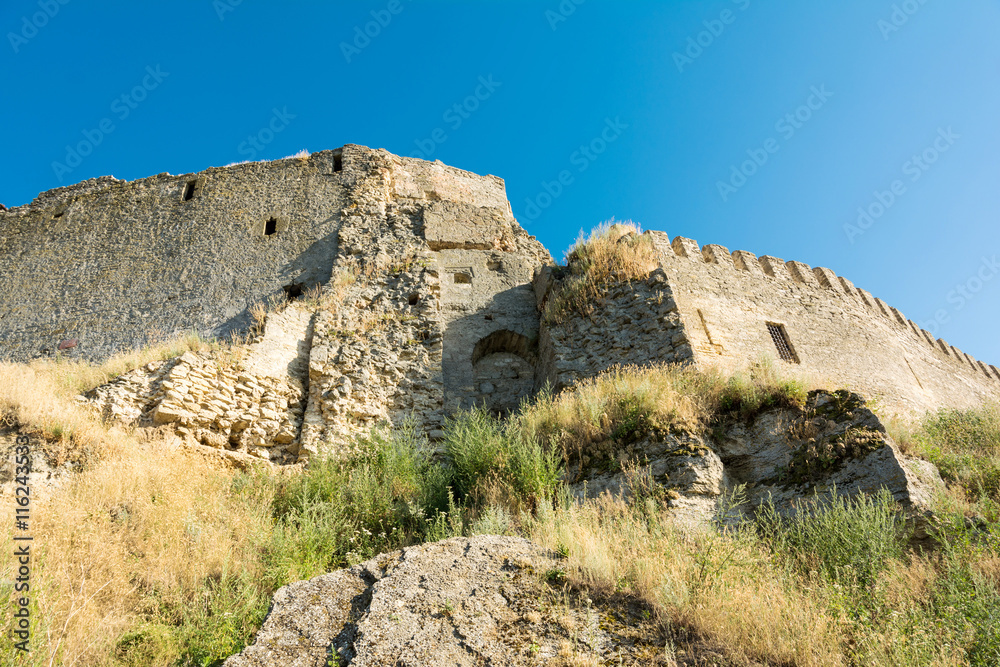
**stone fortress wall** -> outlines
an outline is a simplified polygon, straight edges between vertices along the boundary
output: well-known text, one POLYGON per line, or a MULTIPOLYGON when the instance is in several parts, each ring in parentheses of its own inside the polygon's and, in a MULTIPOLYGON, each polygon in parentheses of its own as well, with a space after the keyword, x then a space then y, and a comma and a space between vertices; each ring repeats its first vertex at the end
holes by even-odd
POLYGON ((182 176, 160 175, 128 183, 106 177, 41 194, 31 204, 0 213, 0 359, 23 361, 76 341, 62 353, 97 360, 150 339, 195 330, 215 336, 248 326, 250 306, 269 297, 289 297, 289 306, 270 315, 239 363, 198 355, 133 372, 90 396, 106 414, 124 421, 173 424, 178 434, 215 448, 235 450, 278 461, 300 460, 385 421, 398 425, 408 418, 435 440, 448 414, 478 404, 503 414, 547 383, 557 390, 618 364, 684 362, 735 370, 764 355, 788 358, 781 362, 882 400, 892 409, 917 410, 967 406, 1000 394, 1000 372, 933 338, 886 304, 827 270, 696 242, 647 231, 661 264, 643 281, 611 286, 592 314, 551 325, 542 321, 540 310, 559 282, 550 253, 515 223, 501 179, 349 144, 341 149, 270 162, 235 165, 182 176), (320 300, 292 300, 317 283, 325 285, 320 300))
POLYGON ((216 335, 249 324, 249 307, 269 297, 296 297, 316 283, 327 285, 317 302, 299 299, 271 314, 239 363, 198 355, 136 371, 89 396, 107 415, 123 421, 173 424, 178 434, 219 449, 231 449, 279 462, 300 459, 385 421, 397 424, 410 417, 433 438, 438 437, 446 414, 481 402, 497 413, 511 409, 534 390, 539 320, 530 279, 553 258, 513 220, 502 180, 348 144, 343 149, 267 163, 234 166, 183 177, 160 176, 128 184, 108 179, 44 195, 0 219, 7 259, 23 258, 24 271, 4 275, 13 288, 0 296, 0 306, 15 314, 0 325, 4 358, 22 360, 56 349, 63 339, 77 340, 64 354, 100 359, 119 349, 141 345, 155 331, 168 335, 193 330, 216 335), (47 263, 58 255, 77 277, 67 282, 58 276, 47 283, 44 304, 67 304, 73 313, 101 303, 76 319, 52 317, 31 301, 30 283, 44 279, 47 263), (92 245, 80 250, 71 235, 31 240, 30 226, 67 218, 92 245), (153 249, 144 248, 139 230, 185 227, 187 234, 158 240, 153 249), (118 255, 145 258, 139 282, 118 255), (74 249, 99 258, 92 264, 71 260, 74 249), (272 199, 252 206, 258 191, 275 190, 272 199), (188 295, 178 273, 195 289, 202 282, 209 287, 188 295), (103 314, 135 311, 141 318, 107 317, 103 314), (115 274, 103 269, 112 262, 121 269, 115 274), (86 215, 93 202, 99 215, 86 215))
POLYGON ((95 360, 154 338, 195 330, 221 336, 249 324, 247 306, 273 292, 328 281, 337 246, 338 212, 345 197, 344 174, 337 171, 335 152, 328 151, 303 159, 243 164, 179 176, 163 174, 127 183, 108 176, 40 194, 32 203, 0 213, 0 309, 5 313, 0 331, 0 359, 23 360, 55 351, 63 341, 78 340, 71 353, 95 360))
MULTIPOLYGON (((624 288, 626 295, 610 299, 585 322, 575 321, 543 329, 542 341, 556 340, 556 352, 545 373, 557 388, 616 364, 635 363, 636 351, 651 361, 687 361, 700 366, 735 371, 765 355, 837 386, 854 389, 896 411, 923 411, 946 407, 969 407, 1000 395, 1000 371, 935 338, 888 304, 825 268, 812 268, 805 264, 711 245, 701 248, 696 241, 658 231, 647 231, 660 259, 660 266, 647 283, 624 288), (637 305, 651 301, 650 289, 659 292, 657 308, 637 305), (648 339, 650 328, 662 332, 656 341, 648 339), (593 326, 597 337, 581 338, 593 326)), ((541 304, 555 284, 542 274, 535 282, 541 304)))
POLYGON ((695 364, 733 369, 765 351, 775 354, 777 347, 772 330, 778 328, 790 351, 790 363, 842 387, 853 388, 903 410, 927 410, 944 406, 968 407, 1000 394, 1000 372, 934 337, 896 309, 828 269, 740 251, 732 252, 717 244, 700 248, 695 241, 678 237, 668 244, 664 232, 652 232, 692 346, 695 364))

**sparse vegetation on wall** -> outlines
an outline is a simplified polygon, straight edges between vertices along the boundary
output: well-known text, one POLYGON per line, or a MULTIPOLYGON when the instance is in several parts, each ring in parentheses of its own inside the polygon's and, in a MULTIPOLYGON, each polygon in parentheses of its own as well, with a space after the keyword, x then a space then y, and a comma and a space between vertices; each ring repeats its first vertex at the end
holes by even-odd
POLYGON ((549 299, 543 317, 547 323, 558 323, 573 314, 588 315, 593 303, 601 299, 604 284, 643 279, 658 266, 656 251, 650 238, 641 234, 638 226, 630 222, 621 223, 612 221, 595 228, 587 238, 582 233, 572 248, 567 252, 565 269, 568 273, 558 292, 549 299))

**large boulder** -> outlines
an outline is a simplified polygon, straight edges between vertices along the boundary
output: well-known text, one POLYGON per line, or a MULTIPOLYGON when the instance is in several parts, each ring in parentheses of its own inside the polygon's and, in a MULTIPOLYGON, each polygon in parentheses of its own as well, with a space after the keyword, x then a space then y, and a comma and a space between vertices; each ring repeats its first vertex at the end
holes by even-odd
POLYGON ((556 556, 520 537, 480 536, 471 538, 453 538, 383 555, 356 566, 289 585, 276 592, 271 610, 253 644, 224 663, 224 667, 322 667, 328 665, 374 666, 573 665, 601 664, 613 658, 613 664, 666 664, 644 657, 664 653, 658 629, 647 610, 634 601, 594 601, 562 585, 565 577, 556 556))

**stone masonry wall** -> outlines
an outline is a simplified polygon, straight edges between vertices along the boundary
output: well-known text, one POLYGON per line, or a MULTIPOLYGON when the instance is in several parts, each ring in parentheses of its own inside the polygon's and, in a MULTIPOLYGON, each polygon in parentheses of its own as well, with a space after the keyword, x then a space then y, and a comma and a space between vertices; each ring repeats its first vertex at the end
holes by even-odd
MULTIPOLYGON (((607 285, 604 296, 588 316, 572 315, 559 324, 542 324, 538 383, 547 383, 557 392, 578 381, 598 374, 616 365, 640 365, 690 362, 693 356, 692 349, 666 275, 663 270, 655 270, 646 280, 607 285)), ((551 269, 538 272, 534 282, 540 310, 558 283, 551 269)))
POLYGON ((513 408, 533 390, 539 318, 530 282, 537 268, 552 261, 547 251, 513 221, 501 179, 349 145, 332 156, 340 189, 323 207, 327 221, 336 222, 324 260, 322 290, 305 290, 304 299, 268 315, 261 336, 242 359, 225 368, 210 360, 196 370, 186 370, 191 364, 141 370, 99 392, 91 401, 112 418, 170 425, 181 435, 220 449, 249 453, 272 461, 303 460, 321 450, 339 449, 380 423, 399 424, 410 419, 433 440, 441 437, 445 416, 456 409, 482 403, 497 413, 513 408), (260 406, 240 404, 240 386, 261 388, 260 406), (280 380, 284 388, 269 399, 269 385, 280 380), (200 389, 220 394, 213 400, 200 389))
POLYGON ((696 364, 733 370, 763 355, 779 357, 767 325, 781 325, 795 357, 788 364, 839 386, 853 388, 869 398, 878 398, 894 410, 932 410, 941 407, 969 407, 1000 395, 1000 370, 982 363, 921 329, 895 309, 826 268, 813 268, 801 263, 748 253, 710 244, 702 248, 693 240, 677 237, 672 242, 664 232, 648 232, 654 239, 686 332, 691 342, 696 364))
POLYGON ((107 177, 43 193, 31 203, 0 214, 0 308, 5 314, 0 333, 0 359, 23 360, 55 351, 63 341, 78 341, 67 353, 95 360, 145 343, 148 339, 196 330, 208 335, 223 335, 249 325, 248 306, 289 286, 317 284, 328 280, 337 248, 338 213, 345 196, 345 173, 336 171, 337 164, 350 164, 355 151, 350 146, 343 153, 327 151, 303 158, 235 165, 182 176, 163 174, 128 183, 107 177), (266 235, 268 220, 273 220, 274 233, 266 235))

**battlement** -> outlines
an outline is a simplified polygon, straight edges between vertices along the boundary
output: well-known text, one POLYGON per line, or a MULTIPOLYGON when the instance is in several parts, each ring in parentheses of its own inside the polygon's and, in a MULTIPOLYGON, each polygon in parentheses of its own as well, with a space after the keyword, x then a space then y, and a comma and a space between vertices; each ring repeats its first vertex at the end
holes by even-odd
MULTIPOLYGON (((866 363, 857 365, 860 385, 866 384, 864 377, 895 361, 902 366, 889 373, 902 386, 917 384, 907 401, 921 407, 939 402, 926 396, 936 385, 943 396, 956 379, 970 403, 1000 391, 1000 370, 995 366, 985 364, 926 331, 895 308, 827 268, 747 252, 713 244, 700 247, 697 241, 679 236, 672 239, 663 231, 647 231, 666 270, 676 278, 672 283, 682 314, 693 326, 694 337, 711 338, 711 347, 695 345, 695 356, 704 362, 720 362, 719 341, 729 338, 731 345, 746 338, 736 330, 741 326, 755 326, 745 314, 757 311, 784 326, 792 344, 801 349, 815 334, 840 319, 840 333, 829 332, 821 338, 832 354, 802 355, 801 364, 838 375, 862 358, 866 363), (870 352, 880 348, 886 359, 870 352), (713 320, 721 331, 711 332, 713 320), (825 357, 829 363, 815 363, 825 357)), ((768 349, 769 339, 761 332, 758 347, 768 349)), ((884 382, 879 391, 889 394, 897 391, 884 382)))
MULTIPOLYGON (((722 266, 753 275, 770 277, 778 281, 792 281, 803 287, 824 290, 825 294, 848 299, 885 319, 894 326, 911 334, 918 341, 942 352, 964 367, 968 366, 992 380, 1000 381, 1000 370, 977 360, 941 339, 935 339, 932 334, 904 316, 898 309, 894 308, 825 267, 813 267, 801 262, 784 260, 770 256, 757 257, 752 253, 740 250, 730 252, 726 247, 719 245, 707 245, 701 249, 695 240, 677 236, 666 246, 658 243, 657 248, 668 247, 676 257, 722 266)), ((667 236, 664 232, 647 230, 646 234, 667 236)))

